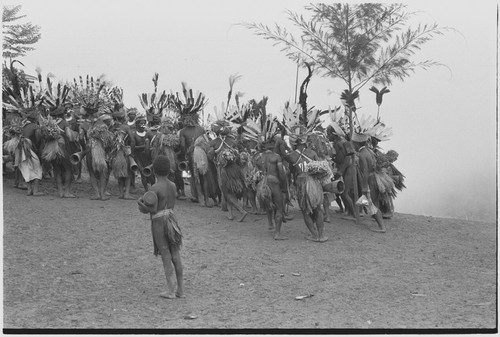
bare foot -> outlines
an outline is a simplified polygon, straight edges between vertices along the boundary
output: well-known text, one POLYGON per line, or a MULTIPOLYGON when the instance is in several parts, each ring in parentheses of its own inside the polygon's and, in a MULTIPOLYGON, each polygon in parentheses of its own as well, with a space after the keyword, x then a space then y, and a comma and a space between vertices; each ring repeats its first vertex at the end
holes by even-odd
POLYGON ((76 198, 76 196, 70 193, 65 193, 64 196, 66 198, 76 198))
POLYGON ((126 200, 134 200, 137 199, 129 195, 125 195, 124 198, 126 200))
POLYGON ((170 299, 175 299, 176 297, 177 296, 173 293, 167 292, 162 292, 164 293, 160 293, 159 296, 163 298, 170 299))
POLYGON ((324 236, 320 238, 316 241, 319 242, 325 242, 329 239, 328 238, 327 236, 324 236))
POLYGON ((245 217, 247 216, 248 212, 244 211, 241 217, 238 221, 240 222, 244 221, 245 217))
POLYGON ((35 193, 34 191, 32 195, 35 196, 43 196, 46 194, 42 192, 37 192, 35 193))
POLYGON ((293 220, 294 217, 292 216, 294 215, 286 214, 284 215, 284 219, 289 220, 293 220))
POLYGON ((118 199, 124 199, 124 196, 120 196, 122 195, 118 196, 118 199))
POLYGON ((27 186, 23 185, 17 185, 19 186, 14 186, 15 188, 23 190, 27 190, 29 188, 27 186))
POLYGON ((188 198, 184 195, 181 195, 176 198, 179 200, 185 200, 188 198))
POLYGON ((195 198, 190 198, 191 202, 195 203, 199 203, 199 200, 195 198))
POLYGON ((74 183, 79 184, 83 183, 82 182, 82 179, 81 178, 77 178, 74 183))
POLYGON ((268 226, 268 230, 274 230, 275 229, 273 224, 271 224, 268 226))
POLYGON ((184 292, 181 292, 177 291, 175 295, 177 298, 183 298, 187 297, 182 293, 184 292))
POLYGON ((329 223, 330 223, 330 222, 329 218, 324 218, 323 221, 329 223))
POLYGON ((90 200, 99 200, 100 198, 100 196, 98 195, 92 195, 90 198, 90 200))
POLYGON ((371 231, 379 233, 384 233, 386 232, 385 228, 378 228, 368 227, 371 231))
POLYGON ((59 194, 58 192, 58 196, 61 198, 64 198, 64 194, 61 192, 59 194))
POLYGON ((318 240, 317 238, 312 236, 313 235, 308 235, 307 234, 306 239, 312 241, 317 242, 318 240))
POLYGON ((109 200, 110 198, 108 195, 104 194, 100 199, 103 201, 109 200))
POLYGON ((276 234, 274 236, 274 240, 288 240, 288 237, 276 234))
POLYGON ((106 196, 111 196, 112 195, 109 191, 105 191, 104 194, 106 196))
POLYGON ((234 216, 230 215, 229 215, 226 217, 230 220, 234 220, 234 216))

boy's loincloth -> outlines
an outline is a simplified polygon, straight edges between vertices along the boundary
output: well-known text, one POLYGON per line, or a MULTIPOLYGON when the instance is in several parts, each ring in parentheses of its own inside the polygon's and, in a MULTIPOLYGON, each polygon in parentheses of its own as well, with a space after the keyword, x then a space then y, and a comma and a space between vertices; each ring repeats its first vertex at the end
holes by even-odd
MULTIPOLYGON (((152 224, 152 233, 154 224, 157 226, 159 221, 161 221, 161 225, 164 229, 165 240, 166 239, 170 247, 177 247, 182 245, 182 234, 176 218, 174 213, 172 209, 164 209, 155 214, 151 216, 152 224)), ((160 251, 155 239, 153 232, 154 251, 154 255, 159 255, 160 251)))

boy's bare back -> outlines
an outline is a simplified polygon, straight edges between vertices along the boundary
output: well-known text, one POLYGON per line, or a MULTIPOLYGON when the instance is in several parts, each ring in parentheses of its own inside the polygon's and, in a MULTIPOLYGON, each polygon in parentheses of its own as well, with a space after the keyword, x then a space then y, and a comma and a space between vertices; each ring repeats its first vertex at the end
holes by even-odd
POLYGON ((158 199, 157 210, 159 211, 165 209, 173 209, 175 205, 176 195, 176 185, 165 176, 158 176, 156 183, 149 190, 156 192, 158 199))

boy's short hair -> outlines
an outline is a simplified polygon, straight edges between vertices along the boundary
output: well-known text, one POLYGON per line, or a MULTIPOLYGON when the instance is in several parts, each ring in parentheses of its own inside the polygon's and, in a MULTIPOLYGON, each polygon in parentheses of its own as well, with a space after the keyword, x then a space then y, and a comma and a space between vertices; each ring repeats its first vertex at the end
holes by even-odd
POLYGON ((163 155, 159 155, 155 160, 153 163, 153 169, 155 173, 159 176, 167 176, 170 172, 170 161, 167 156, 163 155))

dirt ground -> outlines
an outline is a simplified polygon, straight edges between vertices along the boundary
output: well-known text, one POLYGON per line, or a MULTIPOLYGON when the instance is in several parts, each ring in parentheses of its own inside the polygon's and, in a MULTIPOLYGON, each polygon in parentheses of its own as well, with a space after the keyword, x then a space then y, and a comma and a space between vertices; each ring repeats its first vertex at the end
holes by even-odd
MULTIPOLYGON (((497 322, 497 224, 401 214, 386 222, 388 232, 380 235, 335 214, 326 228, 329 242, 316 243, 305 240, 307 230, 297 207, 291 210, 295 218, 284 225, 284 234, 290 238, 286 241, 273 241, 263 215, 250 215, 241 223, 227 220, 220 208, 206 208, 188 201, 177 201, 176 210, 184 235, 182 254, 185 274, 186 299, 164 300, 157 295, 166 288, 160 258, 154 256, 149 217, 139 212, 135 200, 117 200, 116 181, 110 181, 110 190, 114 195, 109 201, 91 201, 89 182, 73 185, 77 199, 57 198, 54 183, 47 179, 41 183, 48 196, 27 198, 25 191, 13 188, 12 176, 3 175, 3 320, 4 328, 124 329, 301 328, 373 329, 495 329, 497 322), (304 295, 314 295, 301 301, 294 298, 304 295)), ((135 196, 143 194, 141 188, 135 196)))

